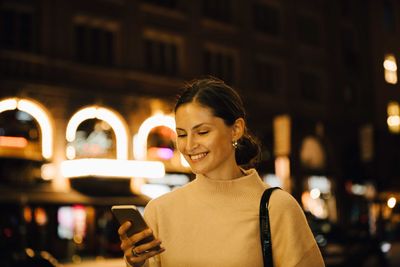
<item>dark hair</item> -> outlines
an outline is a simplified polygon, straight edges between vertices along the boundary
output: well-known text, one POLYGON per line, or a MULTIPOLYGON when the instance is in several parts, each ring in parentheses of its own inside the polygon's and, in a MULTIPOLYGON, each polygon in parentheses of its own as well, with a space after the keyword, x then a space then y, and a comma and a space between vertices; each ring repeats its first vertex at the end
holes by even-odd
MULTIPOLYGON (((184 86, 183 91, 178 97, 174 110, 176 112, 179 107, 187 103, 196 102, 205 107, 210 108, 214 116, 222 118, 227 126, 232 126, 238 118, 243 118, 246 122, 246 115, 242 100, 237 92, 221 80, 214 78, 195 79, 184 86)), ((261 149, 258 140, 252 136, 247 127, 246 127, 243 136, 238 141, 238 146, 236 149, 235 158, 238 165, 245 166, 254 166, 260 159, 261 149)))

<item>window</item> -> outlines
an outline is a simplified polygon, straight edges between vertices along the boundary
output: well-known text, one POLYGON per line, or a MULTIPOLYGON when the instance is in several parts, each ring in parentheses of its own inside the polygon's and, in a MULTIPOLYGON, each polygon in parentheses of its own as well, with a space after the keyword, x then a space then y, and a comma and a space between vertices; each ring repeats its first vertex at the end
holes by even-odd
POLYGON ((203 0, 203 15, 208 18, 219 21, 229 23, 232 21, 232 4, 230 0, 203 0))
POLYGON ((345 18, 347 18, 351 16, 353 12, 353 10, 352 1, 346 0, 340 0, 339 2, 340 12, 341 16, 345 18))
POLYGON ((299 16, 297 19, 297 23, 298 37, 299 41, 305 44, 309 45, 316 46, 320 44, 320 31, 318 23, 314 18, 306 16, 299 16))
POLYGON ((343 90, 343 96, 344 102, 347 106, 352 107, 356 106, 357 102, 357 88, 355 83, 350 81, 349 81, 344 85, 343 90))
POLYGON ((98 65, 111 66, 115 64, 116 34, 118 26, 116 23, 105 21, 101 19, 89 18, 82 16, 77 16, 75 19, 74 31, 75 39, 75 54, 78 61, 82 63, 98 65))
POLYGON ((181 49, 183 41, 181 37, 170 34, 155 31, 151 30, 147 30, 144 34, 144 66, 146 71, 153 73, 172 76, 175 76, 179 74, 180 70, 181 49))
POLYGON ((306 100, 312 101, 315 102, 319 100, 320 100, 320 82, 319 78, 316 74, 309 72, 300 72, 299 82, 300 86, 300 92, 302 97, 306 100))
POLYGON ((35 39, 34 14, 32 11, 28 10, 0 9, 0 44, 1 48, 19 50, 30 52, 34 52, 36 49, 35 39))
POLYGON ((261 60, 256 60, 254 67, 254 71, 256 84, 259 89, 270 94, 277 94, 281 90, 282 84, 282 71, 281 67, 277 64, 275 64, 261 60))
POLYGON ((223 80, 228 83, 234 83, 235 63, 235 59, 234 52, 228 49, 211 47, 207 47, 204 51, 203 55, 204 61, 204 71, 206 75, 211 75, 219 78, 223 80))
POLYGON ((341 44, 343 61, 346 67, 353 72, 358 70, 358 57, 355 45, 355 38, 354 31, 350 29, 343 29, 342 32, 341 44))
POLYGON ((26 184, 40 178, 40 170, 42 158, 41 150, 40 127, 34 118, 29 114, 23 111, 17 110, 8 110, 0 113, 0 164, 0 183, 17 183, 26 184))
POLYGON ((254 5, 253 9, 254 17, 253 15, 254 21, 254 25, 255 29, 264 33, 271 35, 276 36, 280 35, 281 28, 280 21, 280 14, 278 8, 258 3, 254 5))
POLYGON ((383 23, 385 30, 387 30, 389 32, 394 32, 395 30, 395 10, 393 4, 393 2, 388 0, 384 0, 383 5, 383 23))
POLYGON ((177 46, 173 43, 166 43, 161 41, 157 41, 148 39, 145 42, 146 66, 147 71, 160 74, 175 75, 177 74, 178 67, 177 58, 177 46))
POLYGON ((76 132, 76 137, 74 141, 70 144, 74 149, 74 155, 70 158, 115 158, 116 148, 115 146, 116 142, 116 138, 114 133, 112 129, 109 124, 104 121, 96 119, 90 119, 82 122, 79 126, 76 132))
POLYGON ((172 159, 174 157, 174 153, 176 149, 176 146, 174 142, 176 138, 175 132, 171 129, 167 127, 163 126, 154 127, 150 132, 148 136, 147 145, 147 159, 150 160, 163 160, 163 161, 172 159))

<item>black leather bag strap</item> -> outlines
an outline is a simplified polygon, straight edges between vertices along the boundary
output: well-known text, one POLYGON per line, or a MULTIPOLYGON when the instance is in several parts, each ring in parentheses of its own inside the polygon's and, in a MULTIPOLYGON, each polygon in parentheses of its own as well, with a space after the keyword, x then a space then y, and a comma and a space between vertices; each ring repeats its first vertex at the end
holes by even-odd
POLYGON ((278 187, 273 187, 265 190, 261 198, 260 205, 260 235, 262 248, 264 267, 272 267, 273 265, 272 250, 271 235, 269 217, 268 207, 269 199, 272 193, 276 189, 281 189, 278 187))

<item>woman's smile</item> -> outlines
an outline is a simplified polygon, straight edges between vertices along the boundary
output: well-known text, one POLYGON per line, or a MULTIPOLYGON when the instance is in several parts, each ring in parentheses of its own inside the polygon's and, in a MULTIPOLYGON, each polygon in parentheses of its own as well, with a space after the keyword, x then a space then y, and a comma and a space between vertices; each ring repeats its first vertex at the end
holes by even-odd
POLYGON ((192 162, 193 161, 199 161, 205 157, 208 153, 198 153, 200 154, 195 154, 189 155, 189 156, 192 162))

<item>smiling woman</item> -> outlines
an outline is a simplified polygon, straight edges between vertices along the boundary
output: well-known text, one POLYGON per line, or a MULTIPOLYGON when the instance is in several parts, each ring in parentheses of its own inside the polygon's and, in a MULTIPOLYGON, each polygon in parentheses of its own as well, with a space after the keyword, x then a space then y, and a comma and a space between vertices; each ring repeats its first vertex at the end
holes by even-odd
POLYGON ((250 136, 246 127, 245 120, 245 113, 242 102, 238 94, 232 89, 226 86, 222 81, 212 80, 202 80, 183 93, 180 97, 175 107, 175 115, 177 135, 178 135, 177 142, 178 148, 189 163, 192 169, 195 174, 203 174, 209 178, 222 179, 230 179, 242 176, 239 165, 247 164, 258 159, 260 151, 259 145, 250 136))
POLYGON ((238 140, 243 135, 244 129, 244 122, 242 118, 238 118, 232 126, 227 126, 223 119, 214 116, 210 109, 196 102, 183 105, 176 111, 177 133, 177 145, 179 150, 184 156, 195 174, 203 174, 208 177, 218 179, 222 177, 228 179, 239 177, 242 175, 240 168, 236 165, 234 148, 232 144, 238 140))
MULTIPOLYGON (((194 81, 186 86, 186 90, 179 97, 175 107, 176 118, 178 115, 178 109, 186 104, 195 103, 207 110, 213 116, 223 121, 225 126, 234 128, 235 131, 237 126, 242 128, 241 130, 240 137, 231 140, 235 146, 235 158, 238 165, 247 167, 254 166, 260 158, 260 145, 250 133, 245 123, 246 117, 246 113, 241 99, 237 92, 225 84, 223 81, 214 79, 202 79, 194 81)), ((187 114, 190 119, 192 114, 187 114)), ((175 119, 178 123, 178 118, 175 119)))
MULTIPOLYGON (((264 266, 260 239, 259 216, 259 205, 262 194, 269 185, 263 183, 256 170, 249 167, 256 162, 260 152, 259 146, 246 127, 246 114, 239 95, 222 81, 215 79, 201 79, 189 83, 184 89, 175 106, 175 114, 178 150, 182 153, 196 175, 196 179, 184 186, 151 201, 145 208, 145 219, 152 231, 144 231, 129 237, 126 233, 131 224, 125 223, 118 230, 121 240, 121 246, 128 264, 132 266, 195 267, 205 266, 214 267, 264 266), (153 235, 157 238, 152 242, 141 245, 135 245, 149 235, 153 235), (161 243, 163 239, 161 249, 154 251, 161 243)), ((273 260, 275 266, 317 267, 324 266, 320 252, 302 210, 294 198, 284 190, 276 190, 271 197, 269 207, 273 260)))

